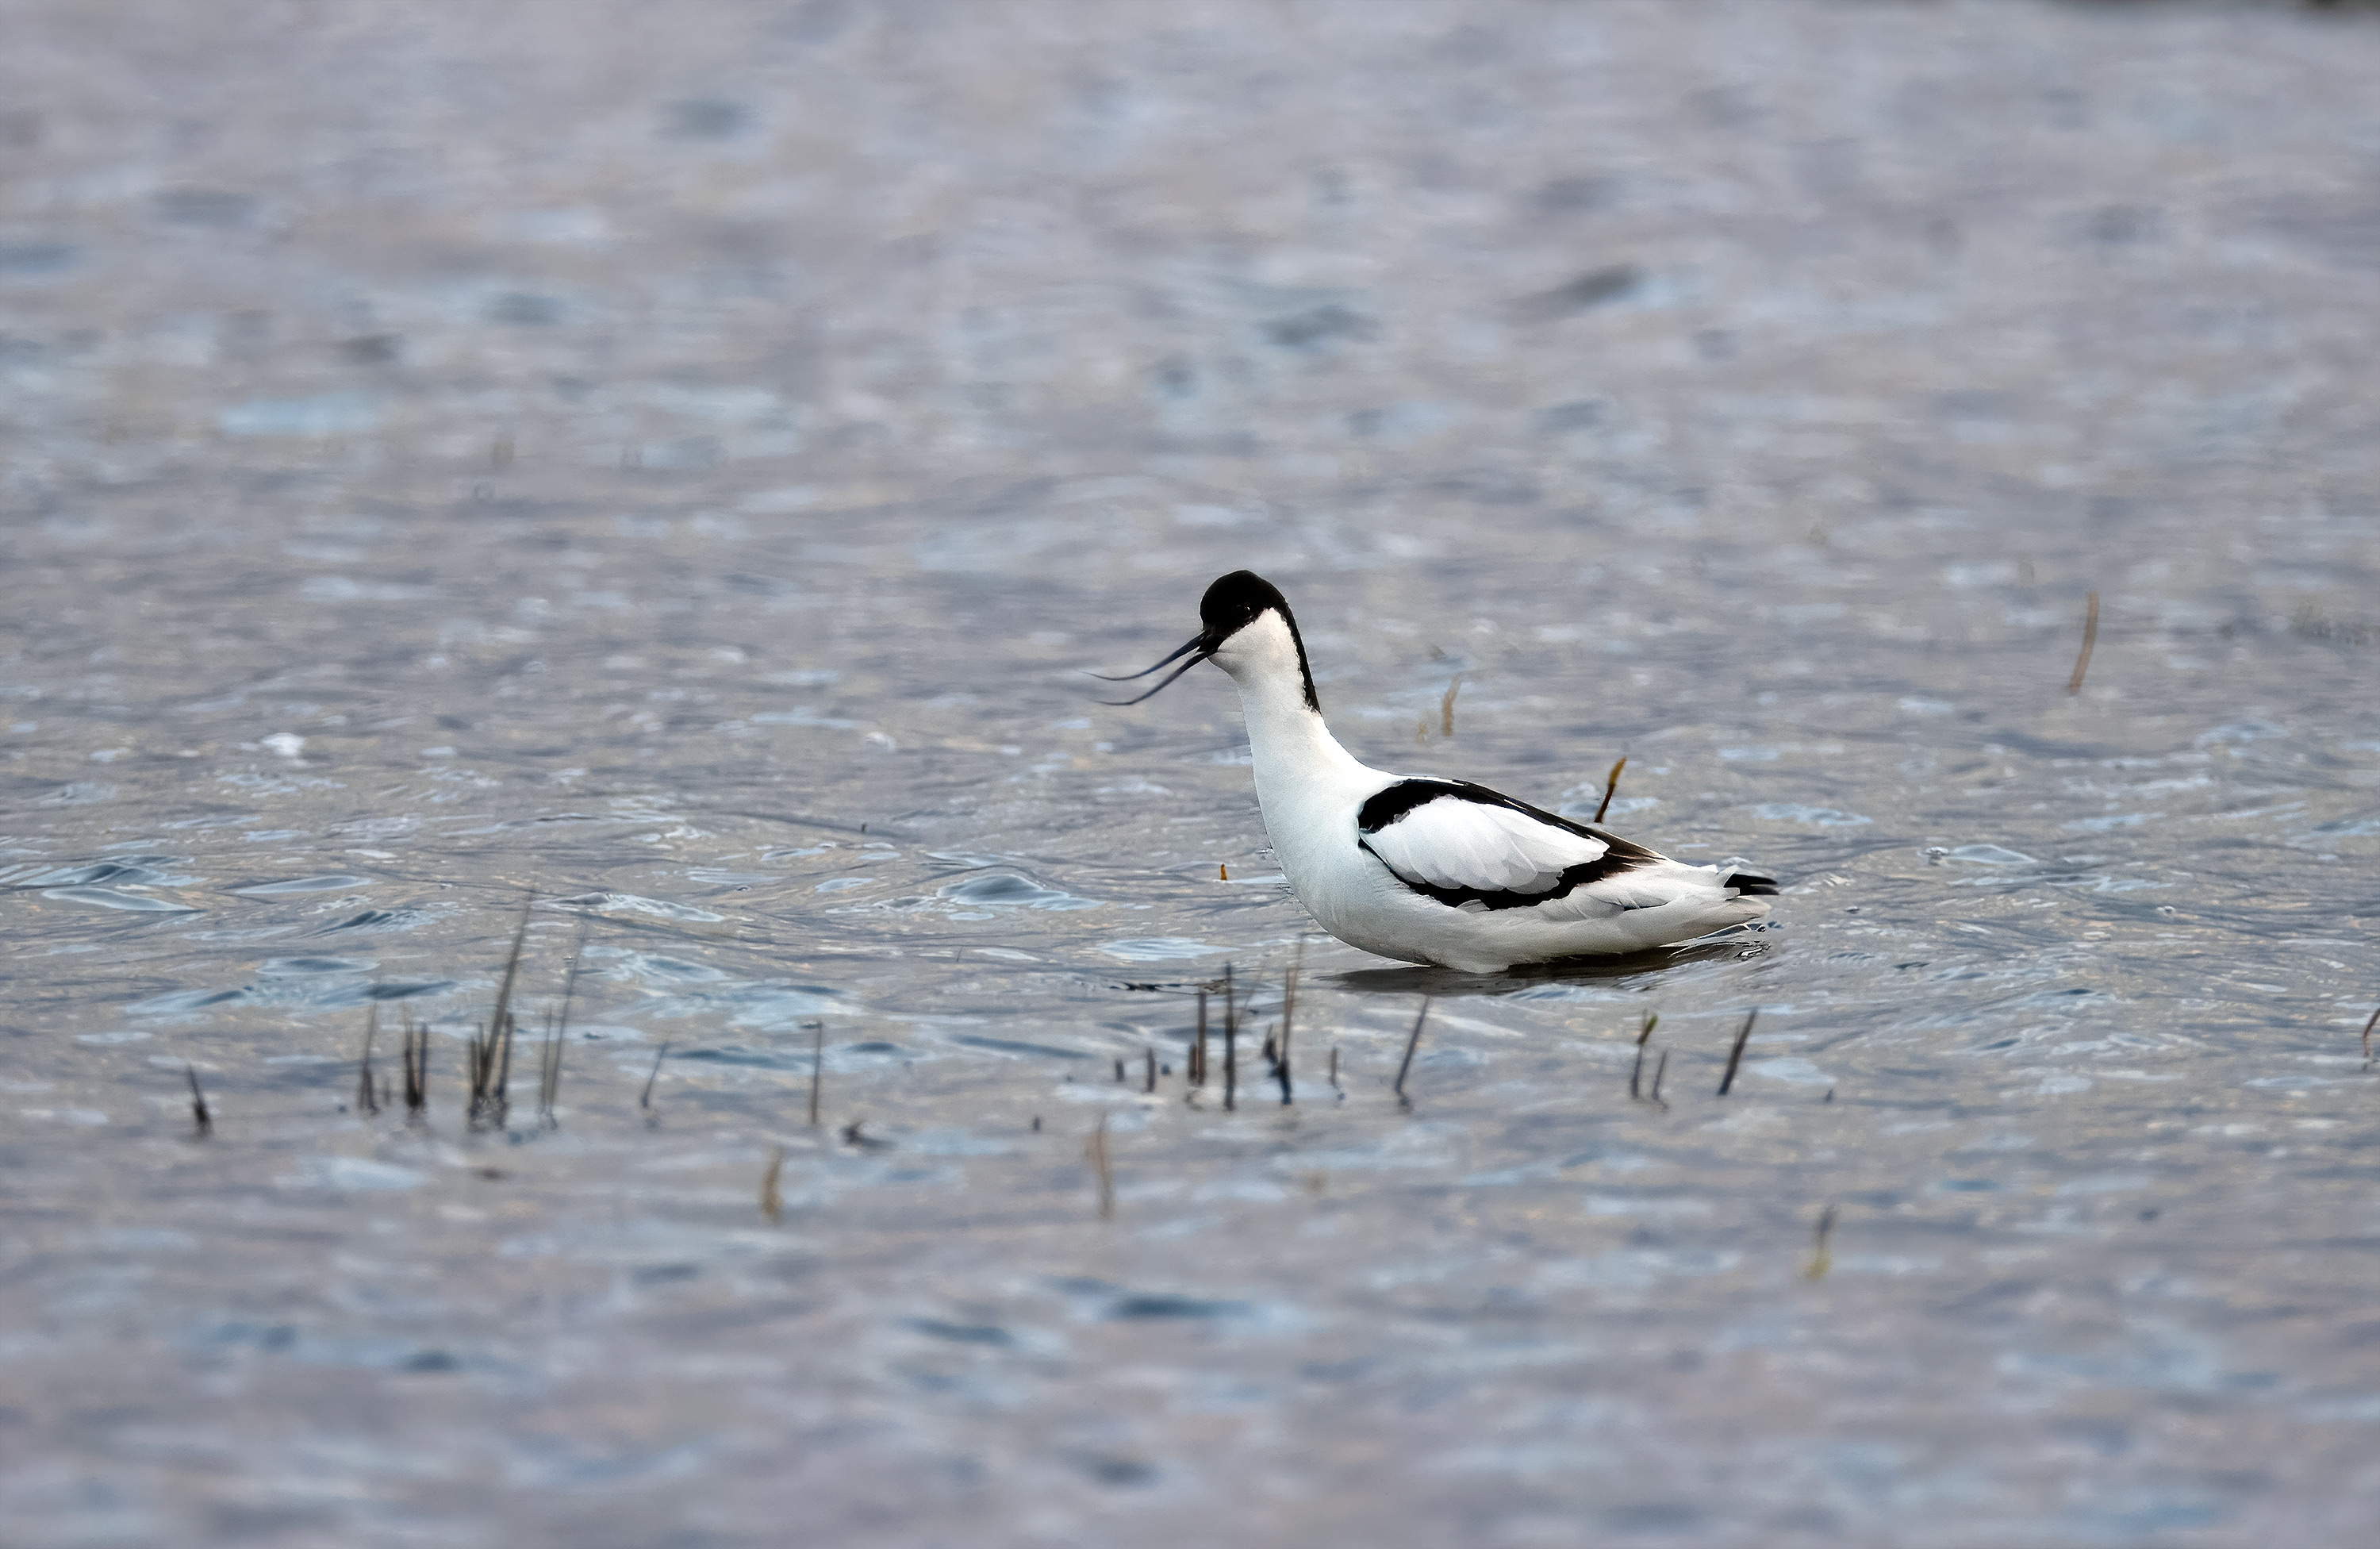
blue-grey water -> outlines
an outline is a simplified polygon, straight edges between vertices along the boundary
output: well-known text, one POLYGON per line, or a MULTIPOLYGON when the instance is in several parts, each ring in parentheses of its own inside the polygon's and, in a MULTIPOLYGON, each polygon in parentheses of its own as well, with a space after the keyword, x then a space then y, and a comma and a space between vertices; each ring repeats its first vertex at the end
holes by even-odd
POLYGON ((0 65, 0 1535, 15 1545, 1447 1544, 2362 1545, 2380 1518, 2380 1083, 2358 1039, 2380 995, 2380 26, 2368 9, 2006 3, 962 4, 25 4, 0 65), (1203 584, 1246 565, 1293 598, 1335 727, 1358 755, 1590 814, 1624 753, 1613 824, 1685 859, 1751 858, 1786 884, 1768 928, 1668 959, 1476 980, 1392 966, 1317 936, 1273 870, 1220 674, 1120 710, 1079 669, 1137 668, 1191 633, 1203 584), (509 1115, 470 1124, 465 1063, 528 900, 509 1115), (1247 1011, 1236 1109, 1184 1083, 1195 991, 1230 970, 1247 1011), (1289 1105, 1257 1054, 1301 949, 1289 1105), (431 1028, 427 1116, 407 1120, 397 1049, 406 1019, 431 1028), (554 1113, 538 1113, 539 1051, 577 958, 554 1113), (356 1076, 369 1016, 388 1105, 362 1112, 356 1076), (1423 994, 1434 997, 1401 1106, 1390 1090, 1423 994), (2096 647, 2069 693, 2091 592, 2096 647))

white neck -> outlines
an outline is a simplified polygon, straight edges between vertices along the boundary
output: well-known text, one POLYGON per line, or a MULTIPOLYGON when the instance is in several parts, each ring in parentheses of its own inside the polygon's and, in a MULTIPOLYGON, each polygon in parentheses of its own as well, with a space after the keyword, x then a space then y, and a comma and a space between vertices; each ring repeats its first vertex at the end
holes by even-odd
POLYGON ((1305 679, 1295 640, 1284 619, 1269 611, 1232 637, 1212 659, 1235 680, 1250 740, 1257 794, 1278 849, 1283 837, 1277 817, 1295 818, 1301 794, 1376 782, 1380 776, 1350 755, 1332 737, 1318 711, 1307 704, 1305 679))

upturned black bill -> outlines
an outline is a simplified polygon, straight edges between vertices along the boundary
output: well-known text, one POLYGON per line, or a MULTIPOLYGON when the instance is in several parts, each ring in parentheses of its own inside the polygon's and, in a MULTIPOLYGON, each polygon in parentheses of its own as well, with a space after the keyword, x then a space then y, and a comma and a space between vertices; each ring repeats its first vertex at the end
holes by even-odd
POLYGON ((1122 676, 1090 674, 1106 681, 1130 681, 1149 676, 1185 655, 1190 655, 1191 659, 1144 693, 1124 701, 1102 702, 1117 706, 1135 704, 1152 697, 1213 653, 1203 633, 1186 642, 1149 667, 1134 674, 1122 676))

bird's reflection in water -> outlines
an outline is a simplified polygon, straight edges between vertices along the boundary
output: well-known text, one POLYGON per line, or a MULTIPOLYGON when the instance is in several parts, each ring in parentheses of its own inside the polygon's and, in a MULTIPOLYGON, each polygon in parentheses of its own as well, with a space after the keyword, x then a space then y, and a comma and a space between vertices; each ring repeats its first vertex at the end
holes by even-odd
POLYGON ((1349 970, 1329 976, 1328 982, 1339 989, 1360 994, 1446 997, 1510 995, 1552 984, 1592 983, 1625 988, 1628 982, 1691 965, 1739 960, 1764 955, 1768 947, 1757 935, 1740 934, 1682 946, 1630 954, 1569 958, 1540 964, 1518 965, 1496 974, 1474 974, 1432 966, 1408 966, 1349 970))

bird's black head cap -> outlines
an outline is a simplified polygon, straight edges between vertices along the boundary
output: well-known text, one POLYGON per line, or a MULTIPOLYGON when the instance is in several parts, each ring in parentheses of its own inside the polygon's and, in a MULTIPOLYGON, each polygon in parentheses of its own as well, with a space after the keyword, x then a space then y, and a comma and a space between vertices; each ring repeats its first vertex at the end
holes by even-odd
POLYGON ((1318 699, 1297 625, 1285 597, 1275 586, 1252 571, 1242 569, 1220 577, 1209 585, 1201 601, 1202 646, 1208 655, 1220 649, 1230 638, 1269 611, 1277 612, 1289 630, 1296 649, 1306 706, 1319 714, 1318 699))
POLYGON ((1305 705, 1319 714, 1318 698, 1294 617, 1281 591, 1252 571, 1242 569, 1219 578, 1208 589, 1201 601, 1202 632, 1151 667, 1128 677, 1143 677, 1187 655, 1190 661, 1150 690, 1124 703, 1134 703, 1155 694, 1199 662, 1212 657, 1230 639, 1268 612, 1277 612, 1290 632, 1297 653, 1305 705))
POLYGON ((1287 622, 1292 617, 1286 600, 1277 588, 1252 571, 1242 569, 1219 578, 1206 590, 1200 606, 1204 640, 1214 649, 1269 609, 1278 611, 1287 622))

